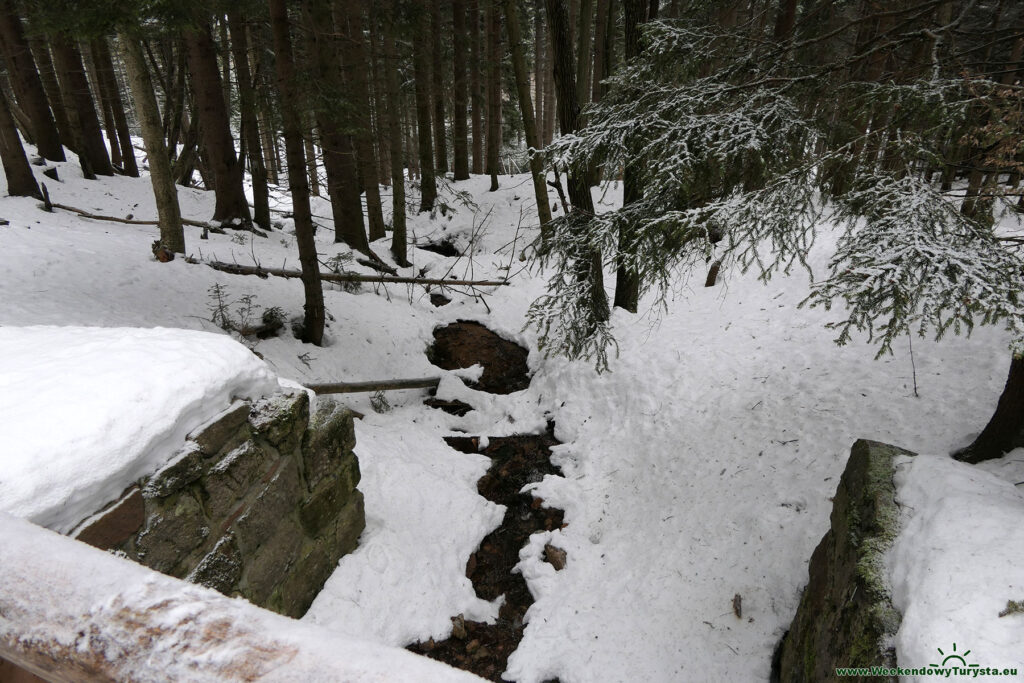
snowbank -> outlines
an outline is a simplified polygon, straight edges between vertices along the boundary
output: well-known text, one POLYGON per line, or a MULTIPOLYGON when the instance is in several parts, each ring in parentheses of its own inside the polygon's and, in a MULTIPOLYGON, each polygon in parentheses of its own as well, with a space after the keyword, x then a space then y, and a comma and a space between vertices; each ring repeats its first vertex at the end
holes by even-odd
POLYGON ((233 397, 253 398, 278 391, 277 379, 264 363, 242 345, 224 335, 175 329, 106 328, 37 326, 0 328, 0 489, 0 509, 63 533, 118 494, 133 481, 167 461, 189 432, 227 407, 233 397))
MULTIPOLYGON (((903 510, 903 527, 888 557, 894 605, 903 613, 902 625, 896 637, 897 660, 900 667, 925 668, 932 664, 979 670, 1013 668, 1024 672, 1024 612, 1001 615, 1010 600, 1024 603, 1024 496, 1018 486, 984 469, 1016 474, 1015 482, 1024 479, 1024 455, 1020 449, 983 468, 960 463, 941 455, 904 458, 896 473, 897 499, 903 510)), ((950 680, 972 680, 975 673, 959 676, 951 676, 950 680)), ((935 676, 907 677, 911 681, 931 679, 935 676)))

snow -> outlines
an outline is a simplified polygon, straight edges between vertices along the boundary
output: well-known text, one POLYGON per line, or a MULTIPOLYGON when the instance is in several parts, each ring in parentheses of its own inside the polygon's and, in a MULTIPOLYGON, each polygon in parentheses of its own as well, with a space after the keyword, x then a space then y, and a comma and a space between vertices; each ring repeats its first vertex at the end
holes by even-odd
MULTIPOLYGON (((987 468, 959 465, 941 457, 982 429, 1001 391, 1009 361, 1007 332, 981 327, 970 338, 916 339, 878 360, 862 338, 838 348, 824 325, 843 313, 796 308, 809 292, 808 276, 799 269, 762 285, 753 274, 723 272, 718 288, 700 288, 704 272, 681 284, 663 317, 614 311, 612 323, 620 351, 607 374, 596 375, 592 365, 539 354, 535 329, 524 328, 527 306, 544 291, 544 276, 518 259, 536 232, 530 178, 501 176, 499 192, 487 192, 489 178, 479 176, 453 185, 477 204, 464 205, 443 191, 454 212, 410 215, 410 233, 417 242, 446 238, 473 246, 472 257, 457 259, 411 248, 409 274, 487 278, 511 276, 512 287, 444 290, 453 302, 434 309, 422 287, 325 288, 329 324, 324 348, 303 345, 286 332, 269 340, 243 342, 264 357, 269 372, 305 383, 442 376, 438 397, 464 400, 476 408, 462 419, 422 407, 423 391, 387 392, 387 407, 365 395, 345 395, 344 404, 366 415, 355 424, 368 524, 357 550, 346 556, 305 619, 337 634, 339 643, 356 636, 388 646, 449 636, 454 614, 487 621, 499 608, 478 598, 465 576, 465 562, 482 537, 498 525, 503 510, 477 495, 476 481, 488 467, 487 458, 448 449, 442 437, 462 433, 486 436, 541 432, 552 418, 560 441, 553 458, 565 474, 534 484, 534 493, 565 512, 565 529, 533 536, 518 565, 535 597, 524 638, 509 662, 506 679, 535 683, 557 676, 564 683, 701 680, 767 681, 772 650, 791 620, 807 577, 807 559, 827 528, 832 496, 854 439, 869 437, 924 454, 902 470, 899 496, 918 512, 897 544, 892 580, 909 613, 897 642, 900 664, 916 664, 953 642, 972 648, 988 664, 1019 661, 1020 616, 994 617, 1009 599, 1020 599, 1021 488, 997 481, 987 468), (530 349, 531 387, 500 397, 475 391, 425 360, 434 326, 474 319, 530 349), (547 541, 567 550, 567 567, 557 572, 541 558, 547 541), (940 563, 921 544, 958 548, 940 563), (945 596, 972 616, 938 613, 947 603, 945 596), (743 619, 732 614, 735 594, 742 596, 743 619)), ((11 221, 0 233, 0 326, 65 325, 203 330, 230 341, 210 320, 208 293, 215 283, 226 288, 236 317, 240 298, 251 294, 259 308, 280 307, 289 319, 302 315, 302 287, 298 280, 233 276, 179 260, 159 265, 149 255, 156 228, 95 222, 65 213, 44 214, 31 199, 0 199, 0 214, 11 221)), ((47 182, 55 201, 110 215, 155 216, 147 179, 114 178, 86 183, 71 163, 59 165, 63 183, 47 182)), ((278 228, 266 240, 242 233, 199 238, 198 229, 185 228, 189 253, 198 258, 281 267, 296 264, 294 236, 278 228)), ((69 390, 75 374, 37 365, 33 381, 60 382, 74 412, 90 411, 97 393, 121 393, 120 381, 97 377, 87 389, 69 390)), ((179 187, 184 216, 201 219, 212 214, 213 195, 179 187)), ((835 251, 835 231, 825 224, 809 262, 820 273, 835 251)), ((347 248, 333 243, 329 219, 318 218, 320 260, 349 255, 347 248)), ((177 372, 155 372, 152 364, 140 367, 149 387, 177 384, 177 372)), ((621 188, 595 194, 601 211, 621 202, 621 188)), ((328 202, 314 197, 313 214, 329 217, 328 202)), ((287 211, 288 200, 279 194, 271 204, 287 211)), ((388 244, 381 241, 373 249, 387 259, 388 244)), ((228 391, 213 412, 228 405, 228 391)))
MULTIPOLYGON (((999 460, 974 467, 939 456, 903 457, 897 471, 898 501, 901 507, 902 531, 887 557, 894 604, 904 616, 895 640, 900 665, 918 667, 940 663, 953 653, 954 643, 963 661, 950 660, 949 666, 1024 670, 1024 613, 999 616, 1010 600, 1024 603, 1024 498, 1014 483, 1024 481, 1024 449, 1016 449, 999 460)), ((911 682, 930 678, 924 675, 908 677, 911 682)), ((969 680, 974 677, 965 674, 950 680, 969 680)))
POLYGON ((0 509, 64 533, 137 480, 166 462, 179 449, 188 433, 229 405, 233 397, 255 398, 279 390, 275 375, 244 346, 225 336, 186 330, 164 329, 31 326, 27 327, 0 327, 0 421, 0 509))

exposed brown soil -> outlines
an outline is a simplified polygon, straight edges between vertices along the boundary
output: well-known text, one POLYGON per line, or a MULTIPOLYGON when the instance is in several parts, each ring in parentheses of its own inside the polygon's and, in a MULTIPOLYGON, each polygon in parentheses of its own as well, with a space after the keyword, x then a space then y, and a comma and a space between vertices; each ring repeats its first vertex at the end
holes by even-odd
POLYGON ((530 380, 527 362, 528 351, 523 347, 499 336, 479 323, 470 321, 460 321, 435 329, 433 333, 435 341, 426 352, 430 362, 439 367, 450 370, 469 367, 477 363, 483 366, 483 374, 478 382, 471 384, 474 388, 491 393, 506 394, 525 389, 529 386, 530 380))
POLYGON ((447 257, 457 257, 463 255, 452 242, 447 239, 432 243, 424 243, 415 245, 417 248, 435 253, 447 257))
POLYGON ((512 571, 519 560, 519 552, 533 533, 562 528, 564 511, 545 507, 542 500, 519 491, 527 484, 539 481, 547 474, 560 475, 559 471, 550 461, 550 447, 557 444, 549 429, 545 434, 490 438, 488 446, 480 451, 478 437, 450 437, 445 440, 452 448, 469 453, 482 453, 492 459, 492 465, 478 483, 478 490, 483 497, 507 507, 501 526, 484 538, 478 550, 470 556, 466 571, 478 596, 489 601, 505 595, 497 622, 491 625, 454 618, 453 636, 441 642, 429 641, 408 646, 410 650, 434 658, 492 681, 502 681, 501 674, 506 670, 508 657, 518 646, 524 631, 523 618, 533 599, 522 576, 512 571))
POLYGON ((434 398, 428 398, 423 403, 429 407, 436 408, 453 415, 461 417, 473 410, 472 406, 464 402, 457 400, 445 400, 434 398))

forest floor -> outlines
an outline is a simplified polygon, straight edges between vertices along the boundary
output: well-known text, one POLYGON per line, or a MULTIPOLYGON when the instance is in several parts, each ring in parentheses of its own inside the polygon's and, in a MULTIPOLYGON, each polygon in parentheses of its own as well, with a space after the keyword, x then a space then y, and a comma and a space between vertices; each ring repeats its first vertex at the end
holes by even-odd
MULTIPOLYGON (((840 348, 824 325, 842 313, 797 308, 809 290, 806 270, 777 275, 766 286, 753 274, 724 269, 716 288, 703 288, 704 271, 681 278, 667 310, 660 315, 649 296, 636 316, 616 309, 612 321, 619 349, 607 371, 539 353, 537 331, 525 325, 528 306, 545 290, 545 279, 523 252, 537 235, 530 180, 525 176, 501 176, 499 192, 486 192, 489 178, 477 177, 442 188, 443 211, 410 216, 410 233, 416 245, 449 244, 445 254, 413 247, 405 274, 472 279, 509 278, 507 287, 325 286, 328 327, 323 348, 301 344, 286 329, 271 339, 242 339, 279 376, 306 383, 442 376, 435 399, 473 407, 459 416, 425 405, 422 389, 342 397, 342 402, 365 416, 355 425, 368 523, 358 550, 343 559, 305 619, 342 634, 399 646, 446 641, 471 622, 495 624, 510 617, 503 595, 476 591, 466 566, 518 503, 483 490, 505 438, 526 434, 542 438, 552 467, 529 472, 522 491, 563 516, 545 518, 512 558, 500 551, 530 592, 522 640, 508 658, 504 679, 532 683, 558 678, 563 682, 768 680, 772 651, 792 618, 807 576, 806 561, 828 526, 831 498, 855 438, 873 438, 924 454, 905 468, 901 490, 914 534, 894 550, 889 574, 899 606, 909 614, 896 644, 901 664, 919 664, 950 642, 963 643, 990 664, 1021 664, 1024 616, 996 617, 1008 599, 1024 600, 1024 486, 1024 450, 977 468, 950 461, 945 455, 981 430, 993 410, 1010 362, 1005 332, 981 328, 969 338, 917 339, 878 359, 861 337, 840 348), (479 378, 482 370, 442 371, 427 356, 436 329, 461 320, 478 322, 527 350, 528 385, 503 395, 468 386, 460 377, 479 378), (551 562, 551 547, 566 553, 560 571, 551 562)), ((0 325, 166 326, 225 333, 213 320, 220 313, 242 328, 275 307, 291 320, 302 314, 302 286, 297 280, 231 275, 182 259, 157 264, 150 252, 156 228, 91 220, 67 212, 43 213, 34 199, 2 198, 0 207, 0 303, 0 325)), ((233 231, 200 239, 201 228, 186 227, 187 252, 196 259, 298 268, 286 197, 275 197, 277 227, 266 238, 233 231)), ((106 216, 156 217, 148 180, 117 177, 85 182, 73 163, 59 164, 61 182, 46 180, 54 201, 106 216)), ((328 201, 313 200, 322 262, 369 274, 343 245, 333 243, 328 201)), ((212 214, 213 194, 180 187, 183 216, 203 220, 212 214)), ((809 263, 820 277, 835 245, 835 230, 823 225, 809 263)), ((618 204, 620 190, 594 191, 600 211, 618 204)), ((373 248, 388 260, 387 242, 373 248)))

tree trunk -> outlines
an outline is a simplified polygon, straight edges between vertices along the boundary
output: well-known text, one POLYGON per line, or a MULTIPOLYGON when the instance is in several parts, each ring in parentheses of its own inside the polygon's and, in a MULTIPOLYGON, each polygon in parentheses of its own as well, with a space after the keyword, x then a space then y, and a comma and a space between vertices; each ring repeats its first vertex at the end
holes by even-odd
POLYGON ((534 96, 533 100, 536 124, 541 144, 543 144, 543 126, 544 116, 543 109, 544 81, 546 72, 545 67, 545 42, 543 15, 543 0, 537 0, 534 9, 534 96))
MULTIPOLYGON (((436 199, 436 182, 433 168, 434 164, 431 135, 430 90, 429 58, 421 40, 413 40, 414 76, 419 158, 421 177, 421 197, 420 212, 428 212, 433 210, 436 199)), ((418 13, 417 30, 419 36, 427 36, 430 27, 429 14, 424 0, 420 0, 416 9, 418 13)))
POLYGON ((498 189, 499 158, 501 142, 501 41, 500 31, 501 21, 497 6, 499 0, 487 0, 486 20, 487 26, 487 143, 485 172, 491 176, 490 192, 498 189))
POLYGON ((444 177, 448 170, 445 128, 444 85, 443 75, 444 71, 443 65, 441 43, 442 23, 441 19, 440 0, 431 0, 431 37, 433 116, 435 170, 444 177))
MULTIPOLYGON (((391 252, 396 263, 403 267, 411 265, 408 260, 405 195, 405 183, 403 163, 403 136, 400 118, 401 104, 401 96, 398 78, 399 64, 397 49, 397 39, 398 33, 396 21, 400 9, 399 0, 390 0, 384 18, 384 32, 383 39, 385 55, 384 73, 386 82, 387 104, 387 122, 390 151, 390 169, 392 181, 392 203, 393 207, 391 252)), ((456 166, 458 166, 458 157, 456 153, 456 166)))
POLYGON ((542 148, 531 101, 529 77, 526 66, 525 50, 520 33, 519 22, 516 4, 518 0, 503 0, 505 19, 511 52, 517 89, 527 144, 534 152, 530 157, 530 166, 537 205, 538 216, 542 232, 546 236, 551 217, 547 191, 545 168, 542 148))
POLYGON ((454 159, 454 180, 469 179, 469 153, 467 135, 467 52, 466 48, 467 12, 465 0, 452 0, 453 22, 453 42, 454 46, 453 65, 453 137, 454 159))
POLYGON ((169 158, 164 142, 164 130, 150 75, 146 65, 143 49, 136 37, 123 33, 118 36, 121 49, 149 163, 150 180, 153 188, 158 217, 161 245, 172 252, 185 254, 185 240, 177 194, 169 158))
POLYGON ((591 51, 591 42, 593 18, 593 0, 583 0, 580 4, 579 27, 579 34, 577 48, 577 99, 581 107, 590 100, 590 93, 589 89, 590 83, 592 62, 591 51))
POLYGON ((0 5, 0 44, 17 101, 30 118, 33 135, 39 154, 49 160, 64 161, 65 157, 57 127, 48 103, 45 91, 13 0, 1 0, 0 5))
POLYGON ((599 102, 603 94, 604 88, 600 83, 611 74, 607 62, 608 52, 606 48, 611 31, 610 14, 610 0, 598 0, 597 4, 594 40, 593 79, 591 94, 591 102, 599 102))
MULTIPOLYGON (((44 89, 46 98, 53 116, 56 126, 60 143, 65 147, 72 149, 73 139, 70 128, 70 123, 55 69, 52 60, 49 47, 45 39, 39 36, 34 36, 28 40, 38 68, 38 73, 44 89)), ((65 160, 63 149, 61 149, 62 159, 55 159, 55 161, 65 160)))
POLYGON ((67 34, 61 33, 54 36, 52 43, 54 62, 60 77, 64 92, 70 105, 69 114, 71 118, 72 134, 76 136, 79 152, 80 164, 86 177, 90 177, 94 174, 103 175, 114 175, 85 73, 81 55, 74 42, 67 34))
POLYGON ((353 114, 351 130, 356 149, 356 157, 366 199, 370 242, 386 236, 378 180, 379 174, 374 151, 374 138, 369 104, 370 98, 366 66, 370 58, 366 50, 360 3, 349 0, 334 0, 335 23, 342 36, 342 57, 349 94, 348 105, 353 114))
POLYGON ((305 295, 303 340, 319 346, 322 342, 325 323, 325 310, 311 214, 303 145, 303 117, 300 108, 301 97, 299 92, 288 22, 286 0, 269 0, 280 104, 288 167, 289 190, 292 196, 295 227, 302 271, 302 279, 305 295))
MULTIPOLYGON (((624 266, 624 256, 633 251, 635 238, 633 226, 622 226, 619 237, 620 264, 617 266, 614 305, 634 313, 637 311, 640 285, 639 276, 635 269, 624 266)), ((641 51, 640 38, 640 25, 644 22, 647 9, 646 0, 624 0, 625 58, 627 62, 639 56, 641 51)), ((623 171, 623 205, 627 206, 643 199, 643 188, 641 184, 639 170, 632 164, 627 164, 623 171)))
POLYGON ((257 98, 249 63, 249 52, 248 33, 242 16, 236 8, 228 12, 228 23, 230 31, 230 41, 235 63, 241 121, 241 134, 245 143, 253 190, 254 204, 254 221, 262 229, 269 230, 271 226, 269 207, 269 194, 267 170, 265 166, 257 112, 257 98))
MULTIPOLYGON (((558 93, 558 112, 560 126, 563 134, 573 133, 578 129, 580 122, 580 108, 576 95, 574 60, 568 19, 564 0, 545 0, 552 47, 555 86, 558 93)), ((586 283, 588 291, 588 303, 595 322, 607 322, 609 315, 607 297, 604 290, 601 254, 595 250, 581 255, 577 268, 577 278, 586 283)), ((578 218, 586 220, 594 215, 593 202, 583 169, 569 168, 567 173, 569 196, 573 213, 581 214, 578 218)))
POLYGON ((89 45, 83 42, 79 47, 93 91, 96 95, 96 101, 103 124, 103 129, 106 135, 109 152, 109 158, 115 170, 122 168, 120 146, 116 129, 114 124, 113 115, 105 82, 101 80, 89 45))
POLYGON ((377 10, 378 6, 374 0, 364 0, 370 27, 368 32, 369 40, 369 61, 372 68, 369 83, 371 94, 373 126, 379 185, 391 186, 389 135, 385 103, 386 97, 383 70, 383 56, 380 45, 380 22, 377 10))
POLYGON ((216 47, 211 36, 208 17, 203 16, 198 24, 183 33, 187 54, 187 60, 197 107, 199 120, 192 123, 198 126, 214 180, 214 188, 216 201, 213 219, 224 223, 250 225, 251 217, 247 200, 243 191, 243 168, 236 155, 217 59, 216 47))
POLYGON ((312 44, 307 56, 311 63, 310 71, 319 86, 314 92, 311 104, 317 120, 335 227, 335 242, 345 242, 352 248, 368 255, 370 251, 364 224, 355 153, 350 135, 345 132, 349 120, 343 109, 345 87, 340 60, 340 50, 330 0, 316 0, 304 4, 306 30, 312 44))
POLYGON ((468 0, 468 8, 467 20, 470 42, 470 86, 471 110, 472 164, 472 173, 481 175, 484 171, 483 116, 485 105, 481 75, 482 55, 480 24, 481 20, 479 6, 480 0, 468 0))
POLYGON ((103 96, 108 101, 110 111, 114 124, 120 149, 121 163, 125 175, 138 178, 139 174, 131 139, 124 103, 121 97, 112 57, 106 38, 101 37, 93 40, 90 45, 94 63, 103 96))
POLYGON ((306 164, 306 171, 308 175, 309 191, 311 196, 319 196, 319 178, 316 155, 315 139, 315 124, 312 116, 303 116, 303 135, 304 153, 306 164))
POLYGON ((554 136, 557 106, 553 73, 554 54, 551 39, 551 30, 548 26, 548 38, 546 42, 545 75, 545 87, 543 99, 543 141, 545 146, 550 144, 554 136))
POLYGON ((994 413, 986 427, 971 445, 954 453, 954 458, 971 464, 1001 457, 1005 453, 1015 448, 1024 446, 1024 357, 1012 356, 1008 377, 994 413))
POLYGON ((38 198, 42 197, 23 147, 4 94, 0 91, 0 155, 6 178, 8 196, 29 196, 38 198))

